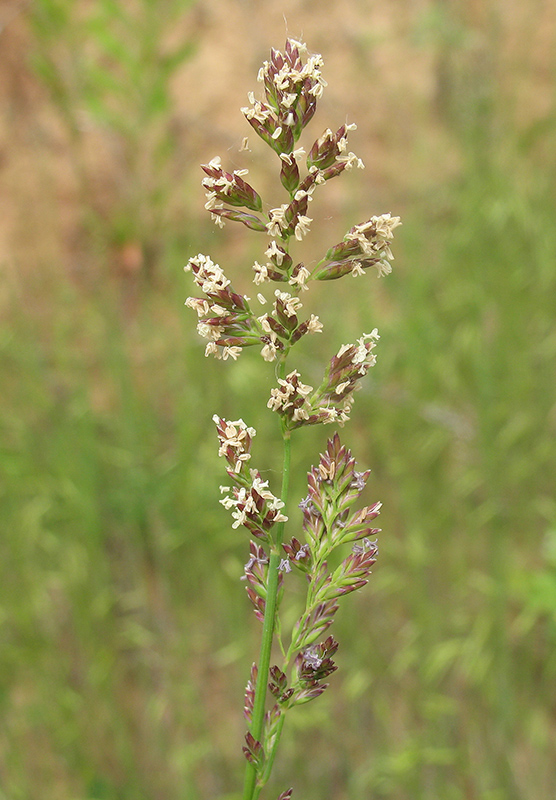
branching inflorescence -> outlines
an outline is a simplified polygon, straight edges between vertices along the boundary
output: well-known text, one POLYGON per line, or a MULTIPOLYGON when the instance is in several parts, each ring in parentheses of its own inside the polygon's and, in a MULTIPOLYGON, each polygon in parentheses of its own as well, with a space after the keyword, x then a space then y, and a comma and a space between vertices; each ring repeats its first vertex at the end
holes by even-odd
MULTIPOLYGON (((257 315, 248 297, 235 291, 222 269, 203 253, 191 258, 185 269, 191 273, 203 296, 187 298, 186 305, 198 312, 198 333, 207 340, 205 355, 236 360, 247 346, 259 346, 263 360, 276 363, 277 382, 266 405, 279 416, 284 447, 281 494, 276 497, 256 469, 250 467, 252 441, 256 431, 241 420, 231 421, 215 415, 220 455, 226 459, 230 485, 221 486, 222 504, 232 512, 233 528, 245 527, 252 538, 244 576, 248 596, 263 627, 259 662, 253 665, 246 690, 244 714, 249 726, 243 749, 247 762, 243 800, 255 800, 269 779, 286 714, 293 707, 314 699, 327 688, 326 680, 336 669, 333 657, 339 645, 329 633, 341 597, 365 585, 377 556, 376 529, 371 526, 380 509, 380 503, 353 509, 371 473, 357 470, 355 461, 335 432, 308 477, 308 495, 298 504, 303 513, 303 535, 284 541, 289 480, 291 431, 306 425, 336 423, 341 426, 348 420, 355 390, 375 361, 374 348, 379 337, 376 329, 351 344, 342 345, 329 362, 317 389, 302 382, 299 371, 285 369, 290 350, 304 335, 322 333, 323 325, 315 314, 301 319, 301 296, 313 281, 335 280, 349 274, 357 278, 373 266, 380 277, 391 272, 391 239, 400 218, 385 214, 356 225, 312 267, 296 261, 290 253, 291 240, 302 240, 310 226, 309 206, 318 187, 352 167, 363 168, 363 162, 347 149, 348 134, 357 126, 344 124, 334 133, 328 128, 307 152, 296 144, 313 114, 326 83, 321 76, 322 57, 308 54, 305 45, 288 38, 284 53, 273 50, 257 76, 264 86, 264 101, 249 95, 250 107, 241 109, 252 128, 278 155, 281 182, 290 199, 265 213, 262 198, 244 178, 248 170, 224 171, 218 157, 203 167, 208 211, 220 227, 226 220, 237 221, 269 238, 262 263, 253 264, 253 284, 278 283, 271 308, 257 315), (306 585, 306 606, 285 642, 278 612, 289 573, 300 573, 306 585), (332 552, 352 546, 337 568, 329 569, 332 552), (273 642, 280 650, 280 664, 271 664, 273 642)), ((268 309, 266 297, 258 292, 257 302, 268 309)), ((289 800, 292 789, 281 793, 279 800, 289 800)))

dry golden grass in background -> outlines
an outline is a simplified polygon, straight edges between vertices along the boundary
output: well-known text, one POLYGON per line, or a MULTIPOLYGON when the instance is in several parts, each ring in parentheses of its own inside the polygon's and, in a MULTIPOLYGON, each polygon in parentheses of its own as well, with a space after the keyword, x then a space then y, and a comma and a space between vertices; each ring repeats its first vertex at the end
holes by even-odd
MULTIPOLYGON (((253 77, 270 47, 282 43, 287 33, 304 38, 312 50, 324 54, 329 87, 320 105, 324 119, 356 121, 360 129, 353 140, 368 169, 356 179, 357 205, 368 208, 380 199, 402 204, 408 194, 436 186, 458 169, 458 153, 445 129, 459 93, 471 92, 478 81, 508 113, 508 122, 524 130, 548 113, 551 104, 555 33, 554 4, 509 2, 351 2, 217 2, 209 0, 184 13, 181 24, 168 33, 168 46, 185 36, 193 37, 198 49, 174 78, 172 121, 180 141, 172 203, 175 220, 198 222, 201 218, 197 164, 222 151, 233 165, 244 159, 237 152, 247 129, 239 109, 253 83, 253 77)), ((109 217, 119 183, 126 178, 113 135, 83 111, 81 141, 72 144, 58 110, 30 66, 33 44, 27 22, 29 3, 5 1, 0 10, 1 39, 0 62, 0 139, 2 190, 0 226, 0 263, 4 272, 15 272, 19 282, 39 264, 52 263, 72 274, 99 266, 90 262, 89 241, 83 236, 82 201, 76 171, 76 147, 88 169, 87 199, 109 217)), ((134 242, 124 242, 109 258, 113 268, 131 276, 140 269, 141 255, 134 242)), ((332 213, 344 205, 355 189, 336 188, 327 199, 332 213)), ((55 55, 62 70, 71 68, 63 41, 55 55)), ((262 150, 250 137, 254 148, 251 167, 256 173, 262 150)), ((83 14, 92 4, 82 3, 83 14)))

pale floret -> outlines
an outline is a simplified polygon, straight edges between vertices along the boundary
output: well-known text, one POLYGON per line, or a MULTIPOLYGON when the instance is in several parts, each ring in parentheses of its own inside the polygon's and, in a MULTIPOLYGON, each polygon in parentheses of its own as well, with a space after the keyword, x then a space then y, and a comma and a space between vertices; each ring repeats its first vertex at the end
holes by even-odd
POLYGON ((268 362, 271 362, 275 360, 278 352, 278 349, 276 345, 277 337, 275 333, 271 332, 269 335, 270 341, 265 344, 261 351, 261 354, 264 360, 268 362))
POLYGON ((231 448, 235 451, 234 457, 235 461, 234 468, 235 472, 240 473, 243 463, 249 460, 251 456, 247 449, 250 447, 250 441, 256 434, 255 429, 246 425, 242 419, 234 421, 229 421, 223 420, 224 425, 221 429, 221 421, 218 415, 214 415, 213 420, 218 427, 219 431, 219 448, 218 455, 228 457, 228 449, 231 448))
POLYGON ((364 162, 353 153, 351 152, 346 155, 338 155, 335 160, 339 163, 344 163, 346 171, 355 167, 361 169, 365 168, 364 162))
POLYGON ((265 516, 267 511, 278 512, 273 514, 273 523, 289 521, 287 516, 280 512, 284 506, 284 502, 275 496, 268 488, 268 481, 263 481, 256 470, 250 470, 251 484, 249 488, 243 486, 232 490, 230 487, 220 487, 221 493, 232 491, 234 493, 218 501, 228 510, 232 510, 233 523, 232 528, 236 529, 247 522, 249 515, 256 516, 261 513, 257 503, 257 497, 262 498, 265 502, 266 509, 262 512, 265 516))
POLYGON ((276 263, 277 267, 282 265, 285 253, 277 244, 273 239, 264 254, 270 259, 275 258, 276 263))
POLYGON ((314 183, 308 190, 301 189, 296 192, 294 196, 294 200, 298 202, 306 198, 309 202, 313 200, 312 195, 315 189, 314 183))
POLYGON ((329 407, 321 409, 321 413, 323 416, 323 424, 329 424, 338 421, 340 417, 340 413, 338 409, 334 407, 329 407))
POLYGON ((288 283, 292 286, 296 286, 304 290, 308 289, 306 283, 311 274, 308 269, 303 266, 298 269, 296 274, 289 279, 288 283))
POLYGON ((318 316, 312 314, 309 319, 308 324, 307 331, 310 333, 321 333, 323 329, 323 325, 319 320, 318 316))
MULTIPOLYGON (((281 292, 278 288, 275 292, 275 297, 283 303, 285 308, 285 312, 288 317, 293 317, 298 310, 302 308, 302 304, 299 299, 286 292, 281 292)), ((277 312, 277 303, 275 301, 274 307, 277 312)))
POLYGON ((304 155, 306 155, 306 150, 302 147, 300 147, 288 154, 284 153, 280 154, 280 159, 286 163, 291 166, 296 162, 301 160, 304 155))
MULTIPOLYGON (((396 227, 401 224, 400 218, 387 213, 379 216, 373 216, 366 222, 355 226, 345 235, 344 240, 350 242, 356 241, 362 255, 372 261, 378 270, 379 277, 391 273, 392 269, 390 262, 394 258, 389 244, 393 238, 393 232, 396 227)), ((351 275, 356 276, 363 274, 363 265, 356 259, 352 265, 351 275)))
POLYGON ((339 358, 353 346, 352 344, 346 344, 341 346, 338 352, 336 357, 339 358))
POLYGON ((306 216, 299 215, 297 219, 297 223, 295 227, 295 238, 300 241, 302 240, 304 235, 306 235, 309 230, 309 226, 313 219, 306 216))
POLYGON ((388 260, 383 260, 376 265, 378 270, 378 277, 382 277, 391 273, 392 271, 392 267, 388 260))
POLYGON ((268 315, 265 314, 257 318, 257 320, 261 326, 264 332, 270 335, 272 332, 272 328, 270 327, 268 315))
POLYGON ((226 278, 225 274, 218 264, 213 263, 209 257, 199 253, 196 257, 191 258, 188 264, 184 269, 186 271, 193 271, 195 283, 207 294, 214 293, 224 289, 230 284, 230 280, 226 278), (196 265, 197 270, 193 269, 196 265))
POLYGON ((199 317, 205 316, 208 314, 211 307, 207 300, 202 298, 188 297, 185 302, 186 306, 196 311, 199 317))
POLYGON ((308 418, 310 408, 305 400, 313 391, 313 387, 302 383, 297 380, 300 376, 298 371, 294 370, 283 379, 278 380, 279 387, 271 389, 271 395, 267 403, 267 407, 275 411, 283 411, 293 406, 294 402, 297 398, 303 398, 306 402, 293 412, 295 416, 297 412, 296 419, 308 418))
POLYGON ((222 353, 222 359, 225 360, 229 357, 233 359, 233 360, 237 360, 242 351, 241 347, 235 346, 224 346, 222 353))
POLYGON ((253 270, 255 274, 253 281, 256 285, 259 285, 270 279, 268 278, 268 269, 266 265, 260 265, 256 260, 253 266, 253 270))
MULTIPOLYGON (((217 195, 215 191, 210 191, 205 194, 207 200, 204 206, 205 209, 210 211, 215 208, 218 209, 223 208, 223 203, 217 199, 217 195)), ((213 214, 212 217, 217 217, 220 219, 218 216, 213 214)))
POLYGON ((197 325, 197 331, 200 336, 207 339, 215 341, 219 339, 224 331, 223 327, 213 325, 209 325, 201 320, 197 325))
POLYGON ((263 124, 272 115, 270 110, 263 107, 262 103, 258 100, 255 99, 253 92, 248 92, 248 99, 251 104, 251 107, 242 107, 241 110, 247 119, 254 119, 263 124))
POLYGON ((377 229, 377 234, 381 236, 385 239, 390 240, 393 238, 393 230, 401 224, 400 217, 396 216, 392 217, 393 216, 389 213, 374 217, 371 219, 375 222, 377 229))
POLYGON ((217 227, 223 228, 225 224, 224 218, 219 215, 213 213, 211 216, 212 221, 217 225, 217 227))
MULTIPOLYGON (((246 425, 242 418, 234 421, 225 420, 224 434, 227 445, 240 448, 244 446, 244 441, 248 436, 252 438, 256 435, 256 430, 252 427, 246 425)), ((213 415, 212 419, 217 425, 221 422, 217 415, 213 415)), ((224 453, 219 452, 219 456, 224 453)))
POLYGON ((270 222, 266 226, 267 230, 271 236, 280 236, 284 222, 285 213, 288 208, 288 204, 283 204, 278 208, 274 208, 269 211, 270 222))
POLYGON ((264 482, 258 474, 256 470, 251 470, 252 484, 252 489, 266 501, 270 509, 275 510, 281 510, 285 505, 283 501, 275 496, 268 488, 269 484, 268 480, 264 482))
POLYGON ((308 54, 308 49, 306 44, 298 40, 289 37, 289 40, 292 46, 296 48, 301 56, 308 54))

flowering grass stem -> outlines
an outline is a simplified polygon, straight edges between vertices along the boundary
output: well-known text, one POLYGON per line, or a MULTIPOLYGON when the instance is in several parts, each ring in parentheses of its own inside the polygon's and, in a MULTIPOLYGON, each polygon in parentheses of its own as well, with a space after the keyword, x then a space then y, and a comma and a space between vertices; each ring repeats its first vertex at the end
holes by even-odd
MULTIPOLYGON (((243 178, 247 170, 225 171, 217 157, 204 166, 207 207, 217 225, 234 220, 273 238, 265 251, 268 263, 253 265, 255 286, 268 282, 278 283, 272 308, 257 318, 247 297, 234 290, 221 267, 201 253, 186 265, 204 296, 187 298, 186 305, 199 314, 198 332, 208 341, 204 354, 237 361, 244 348, 262 344, 261 355, 265 362, 276 362, 276 382, 266 406, 280 416, 283 450, 281 495, 276 497, 257 469, 250 467, 252 441, 256 431, 242 420, 231 421, 215 415, 220 455, 225 458, 231 486, 220 486, 225 497, 220 501, 232 514, 232 528, 245 527, 251 536, 249 559, 245 566, 246 592, 262 625, 259 664, 253 664, 245 695, 244 715, 248 723, 243 753, 247 761, 242 800, 256 800, 270 777, 287 711, 319 697, 329 686, 323 681, 338 668, 332 659, 339 645, 331 635, 323 636, 333 622, 341 597, 365 586, 378 553, 376 541, 370 539, 380 531, 368 525, 379 514, 380 502, 354 511, 352 507, 365 487, 370 471, 357 471, 355 460, 336 432, 328 441, 326 450, 308 474, 308 495, 301 500, 303 544, 296 536, 284 540, 290 477, 291 431, 306 425, 337 423, 341 427, 349 418, 353 394, 376 359, 373 350, 379 337, 376 329, 350 344, 343 344, 325 367, 322 383, 316 389, 302 382, 299 371, 285 372, 291 347, 307 334, 322 333, 323 325, 314 313, 304 320, 297 315, 303 307, 300 296, 310 282, 360 276, 373 265, 381 276, 391 272, 390 241, 400 218, 385 214, 355 226, 310 270, 290 255, 290 240, 304 238, 312 221, 307 212, 315 190, 347 169, 364 164, 352 153, 346 153, 348 132, 356 126, 343 124, 335 134, 328 128, 312 147, 306 160, 306 175, 302 178, 299 166, 306 150, 294 146, 314 113, 325 83, 320 72, 321 56, 308 54, 303 44, 288 39, 284 54, 274 50, 258 76, 264 84, 266 103, 250 96, 251 107, 242 110, 257 134, 278 154, 281 164, 280 178, 290 200, 264 214, 262 198, 243 178), (297 578, 308 580, 305 609, 291 630, 288 649, 284 645, 279 611, 284 591, 297 578), (332 552, 349 544, 352 550, 334 570, 328 567, 332 552), (282 666, 270 665, 275 637, 282 656, 282 666), (273 696, 267 705, 267 691, 273 696)), ((291 800, 293 788, 281 792, 277 800, 291 800)), ((256 299, 265 307, 267 300, 261 292, 256 299)))

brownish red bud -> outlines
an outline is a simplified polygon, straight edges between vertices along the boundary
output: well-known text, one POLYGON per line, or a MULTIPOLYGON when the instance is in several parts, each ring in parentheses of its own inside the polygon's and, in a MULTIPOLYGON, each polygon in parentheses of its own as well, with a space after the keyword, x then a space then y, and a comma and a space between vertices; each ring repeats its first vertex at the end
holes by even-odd
MULTIPOLYGON (((247 120, 259 137, 263 139, 267 144, 273 147, 273 142, 271 133, 269 129, 268 122, 269 117, 264 120, 264 122, 260 119, 254 116, 248 116, 247 109, 243 109, 245 115, 247 120)), ((258 104, 263 108, 263 115, 267 110, 270 115, 270 109, 263 103, 258 104)), ((273 129, 277 126, 274 123, 273 129)))
POLYGON ((265 756, 262 744, 254 738, 250 732, 248 732, 245 737, 246 744, 242 749, 247 760, 255 766, 258 771, 261 770, 264 764, 265 756))
MULTIPOLYGON (((265 252, 265 254, 269 259, 270 262, 278 269, 284 272, 288 272, 293 262, 291 257, 282 246, 273 241, 269 246, 265 252)), ((272 277, 269 270, 269 276, 272 280, 276 280, 276 278, 272 277)), ((285 276, 280 275, 281 279, 285 276)))
POLYGON ((283 339, 289 339, 289 333, 284 326, 273 317, 270 315, 266 315, 266 321, 272 330, 276 334, 283 339))
POLYGON ((322 178, 326 181, 331 179, 341 174, 348 166, 348 162, 344 161, 338 161, 331 166, 321 171, 322 178))
POLYGON ((329 262, 322 265, 312 273, 312 279, 321 281, 338 279, 353 271, 353 265, 351 261, 329 262))
POLYGON ((329 684, 312 683, 305 683, 301 689, 294 694, 291 705, 300 705, 310 701, 319 696, 328 688, 329 684))
POLYGON ((304 648, 314 643, 329 628, 338 609, 338 605, 335 597, 318 604, 307 618, 299 635, 298 644, 299 648, 304 648))
POLYGON ((278 155, 285 154, 289 154, 293 151, 295 143, 294 135, 291 127, 284 124, 276 124, 274 132, 269 143, 278 155))
POLYGON ((293 333, 290 340, 293 345, 304 335, 308 332, 309 326, 308 320, 298 326, 293 333))
POLYGON ((281 182, 285 189, 291 194, 297 189, 300 181, 300 175, 298 166, 295 159, 292 155, 286 156, 286 155, 281 156, 282 163, 280 177, 281 182))
POLYGON ((289 543, 284 543, 282 546, 292 565, 295 566, 304 572, 309 572, 312 566, 312 562, 309 545, 305 544, 303 545, 294 536, 289 543))
MULTIPOLYGON (((252 100, 254 108, 245 110, 246 115, 256 131, 273 147, 273 140, 283 144, 275 130, 279 126, 291 136, 292 142, 297 141, 303 128, 307 125, 315 112, 317 97, 322 94, 322 89, 325 84, 320 72, 322 61, 319 56, 311 56, 306 66, 303 65, 297 45, 288 40, 284 53, 272 49, 269 63, 266 61, 258 77, 263 80, 267 104, 252 100)), ((291 152, 291 149, 280 149, 278 153, 291 152)))
POLYGON ((315 114, 317 102, 315 97, 307 91, 300 96, 297 107, 297 120, 294 129, 294 136, 296 141, 298 140, 302 130, 305 128, 315 114))
POLYGON ((258 212, 262 211, 262 199, 250 184, 243 180, 240 173, 236 172, 231 173, 225 172, 216 162, 212 162, 207 165, 200 165, 208 177, 202 180, 202 186, 209 191, 209 211, 210 205, 215 199, 233 206, 245 207, 258 212))
POLYGON ((312 684, 325 678, 338 669, 332 659, 339 645, 331 635, 325 641, 317 645, 313 645, 307 648, 297 656, 296 662, 300 682, 312 684))
POLYGON ((356 239, 348 239, 335 245, 328 250, 325 256, 326 260, 332 262, 340 262, 349 258, 358 257, 362 255, 360 244, 356 239))
POLYGON ((244 709, 243 713, 248 722, 251 722, 253 709, 258 669, 256 663, 253 663, 251 668, 250 677, 247 683, 245 693, 244 709))
POLYGON ((370 506, 368 506, 354 513, 352 517, 347 523, 348 527, 355 526, 361 527, 367 524, 378 516, 380 512, 381 503, 377 502, 370 506))
POLYGON ((216 300, 218 304, 224 308, 234 311, 249 313, 249 308, 248 303, 245 297, 228 289, 207 293, 207 295, 211 300, 216 300))
POLYGON ((286 338, 290 338, 291 333, 296 329, 299 324, 299 321, 297 315, 289 310, 287 304, 278 293, 275 303, 275 312, 279 322, 285 331, 286 338))
POLYGON ((359 275, 372 266, 377 268, 379 276, 391 272, 391 262, 393 258, 390 246, 394 230, 400 223, 399 217, 392 217, 390 213, 378 216, 374 216, 366 222, 353 226, 345 236, 343 241, 330 248, 326 254, 325 261, 313 275, 315 279, 324 280, 334 279, 350 272, 355 275, 359 275))
POLYGON ((277 698, 279 698, 283 695, 287 688, 287 676, 276 666, 271 667, 269 672, 270 680, 268 686, 271 693, 277 698))
POLYGON ((305 192, 298 192, 296 196, 297 197, 289 206, 285 213, 285 221, 290 223, 292 232, 296 223, 296 222, 300 215, 307 215, 309 195, 305 192))
POLYGON ((284 60, 281 52, 271 47, 271 56, 268 70, 264 74, 264 86, 266 98, 268 102, 276 112, 280 112, 280 94, 277 86, 275 82, 275 77, 284 64, 284 60))
POLYGON ((326 593, 327 597, 334 598, 350 593, 366 585, 371 572, 371 568, 377 560, 378 549, 375 541, 364 538, 362 545, 356 545, 350 554, 335 571, 331 577, 330 583, 326 593))
POLYGON ((345 595, 365 586, 368 582, 367 580, 359 579, 350 584, 346 586, 338 587, 336 590, 336 596, 341 596, 345 595))
POLYGON ((254 611, 255 615, 260 622, 264 622, 265 603, 264 599, 259 596, 251 587, 247 586, 246 591, 249 598, 254 607, 254 611))
POLYGON ((244 212, 234 211, 230 209, 218 208, 212 208, 210 214, 234 221, 240 222, 250 229, 259 232, 266 232, 266 224, 258 217, 244 212))
POLYGON ((335 134, 329 129, 318 139, 314 143, 307 158, 307 166, 309 170, 313 166, 321 170, 325 170, 335 164, 337 158, 342 151, 337 143, 345 141, 347 129, 346 125, 342 125, 335 134))
POLYGON ((288 282, 287 274, 275 271, 276 270, 267 269, 268 279, 277 282, 288 282))

